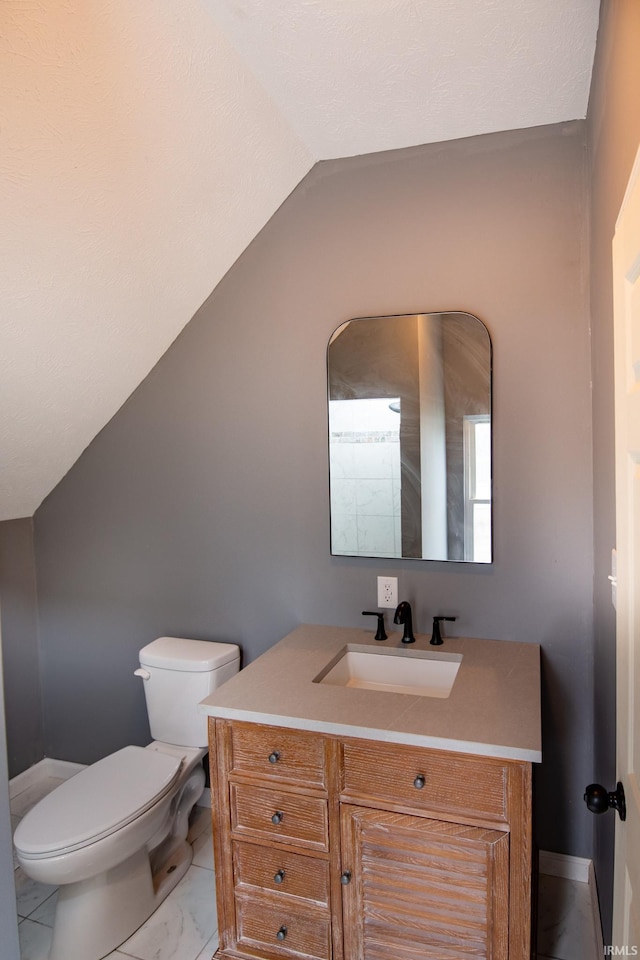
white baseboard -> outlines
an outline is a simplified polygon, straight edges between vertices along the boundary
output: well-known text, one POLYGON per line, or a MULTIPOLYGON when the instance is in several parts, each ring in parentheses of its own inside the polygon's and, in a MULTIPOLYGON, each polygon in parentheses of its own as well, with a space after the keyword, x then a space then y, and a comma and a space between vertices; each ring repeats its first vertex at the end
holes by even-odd
POLYGON ((565 855, 540 850, 538 864, 540 873, 561 878, 573 880, 586 883, 590 883, 590 877, 593 870, 592 860, 565 855))
POLYGON ((50 758, 43 759, 9 781, 9 797, 12 799, 29 787, 37 783, 44 778, 50 778, 67 779, 84 769, 86 765, 50 758))

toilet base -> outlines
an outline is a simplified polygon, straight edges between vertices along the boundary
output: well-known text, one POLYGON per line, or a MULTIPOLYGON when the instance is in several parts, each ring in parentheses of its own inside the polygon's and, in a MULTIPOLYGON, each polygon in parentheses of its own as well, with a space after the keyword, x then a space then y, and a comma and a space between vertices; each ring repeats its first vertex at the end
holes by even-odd
POLYGON ((182 878, 190 866, 193 852, 190 844, 185 841, 177 841, 173 847, 165 867, 152 877, 147 849, 139 851, 122 864, 91 880, 65 885, 59 888, 52 942, 48 960, 101 960, 123 943, 144 923, 182 878))
POLYGON ((204 786, 204 769, 199 765, 190 772, 181 790, 174 799, 169 814, 171 829, 162 841, 150 849, 147 845, 111 869, 89 879, 61 885, 59 889, 49 960, 101 960, 129 938, 147 920, 186 873, 192 861, 193 851, 187 840, 189 816, 204 786))
POLYGON ((52 943, 48 960, 100 960, 125 940, 141 925, 154 909, 155 896, 147 851, 143 849, 134 854, 123 863, 92 879, 64 885, 59 888, 52 943))

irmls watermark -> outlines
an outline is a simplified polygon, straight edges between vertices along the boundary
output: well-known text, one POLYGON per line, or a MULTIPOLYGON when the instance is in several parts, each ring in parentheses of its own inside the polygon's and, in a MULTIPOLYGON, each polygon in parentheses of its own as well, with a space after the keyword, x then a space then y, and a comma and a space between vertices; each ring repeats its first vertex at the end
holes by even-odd
POLYGON ((609 945, 604 945, 604 957, 636 957, 640 954, 637 946, 625 945, 621 946, 609 945))

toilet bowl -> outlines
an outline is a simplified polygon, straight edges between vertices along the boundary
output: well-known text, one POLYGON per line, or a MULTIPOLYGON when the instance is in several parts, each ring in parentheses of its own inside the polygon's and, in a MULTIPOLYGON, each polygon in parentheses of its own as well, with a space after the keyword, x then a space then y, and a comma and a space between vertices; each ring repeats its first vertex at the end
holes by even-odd
POLYGON ((60 887, 49 960, 101 960, 129 937, 150 915, 180 880, 191 863, 192 849, 187 840, 189 814, 204 789, 205 777, 202 761, 206 754, 206 717, 198 712, 197 703, 239 668, 239 650, 235 645, 164 637, 140 650, 141 669, 135 672, 143 677, 152 736, 160 730, 175 742, 155 740, 146 747, 127 746, 83 770, 40 801, 20 822, 14 836, 17 858, 25 873, 35 880, 60 887))

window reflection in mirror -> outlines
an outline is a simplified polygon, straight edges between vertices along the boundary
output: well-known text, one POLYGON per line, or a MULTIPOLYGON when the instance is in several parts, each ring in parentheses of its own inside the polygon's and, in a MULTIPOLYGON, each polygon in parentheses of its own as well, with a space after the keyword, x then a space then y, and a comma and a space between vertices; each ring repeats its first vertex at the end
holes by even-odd
POLYGON ((464 312, 361 318, 344 323, 332 334, 328 351, 330 496, 331 508, 331 552, 335 555, 443 560, 490 563, 492 558, 491 486, 491 342, 483 322, 464 312))

